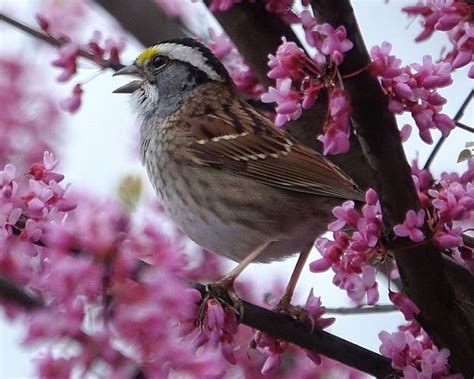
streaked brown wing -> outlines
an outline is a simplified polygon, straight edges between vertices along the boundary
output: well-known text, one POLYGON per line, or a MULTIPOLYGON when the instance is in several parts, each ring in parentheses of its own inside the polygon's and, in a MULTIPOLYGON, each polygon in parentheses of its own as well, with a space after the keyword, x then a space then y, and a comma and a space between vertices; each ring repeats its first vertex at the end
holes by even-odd
POLYGON ((237 99, 231 104, 222 104, 218 111, 214 108, 212 112, 202 112, 190 125, 190 143, 188 152, 194 163, 211 166, 228 172, 232 174, 252 179, 268 185, 292 191, 347 199, 360 200, 364 199, 363 193, 357 188, 352 180, 335 165, 318 153, 299 143, 286 133, 275 128, 270 120, 260 114, 251 106, 243 100, 237 99))

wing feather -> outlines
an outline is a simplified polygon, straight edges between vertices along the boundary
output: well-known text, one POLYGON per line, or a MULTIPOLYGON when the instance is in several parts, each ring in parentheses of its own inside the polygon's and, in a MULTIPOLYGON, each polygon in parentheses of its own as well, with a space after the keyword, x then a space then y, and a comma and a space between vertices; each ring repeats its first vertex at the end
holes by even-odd
MULTIPOLYGON (((196 105, 193 116, 196 121, 188 124, 188 152, 193 163, 211 166, 239 176, 244 177, 272 186, 291 191, 354 200, 364 200, 363 194, 349 177, 325 157, 293 139, 289 134, 275 128, 270 120, 259 113, 249 104, 235 95, 232 104, 226 103, 216 110, 216 97, 212 106, 204 101, 196 105), (238 129, 234 124, 238 120, 238 129)), ((217 103, 225 101, 226 95, 217 99, 217 103)))

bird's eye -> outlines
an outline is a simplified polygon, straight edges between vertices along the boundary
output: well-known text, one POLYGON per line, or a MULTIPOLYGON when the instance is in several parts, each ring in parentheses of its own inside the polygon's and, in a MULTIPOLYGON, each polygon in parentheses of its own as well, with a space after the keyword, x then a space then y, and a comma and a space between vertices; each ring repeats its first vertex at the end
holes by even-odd
POLYGON ((158 55, 154 57, 152 63, 153 67, 156 69, 162 68, 164 66, 168 63, 168 58, 164 56, 158 55))

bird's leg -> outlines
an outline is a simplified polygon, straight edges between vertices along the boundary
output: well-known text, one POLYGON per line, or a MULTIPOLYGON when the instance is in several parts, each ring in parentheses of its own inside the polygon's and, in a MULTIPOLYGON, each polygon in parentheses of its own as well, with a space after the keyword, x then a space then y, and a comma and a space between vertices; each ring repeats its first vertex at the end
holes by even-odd
POLYGON ((231 271, 217 282, 215 284, 225 288, 232 288, 235 280, 243 271, 247 266, 255 260, 270 243, 271 242, 267 242, 257 247, 255 250, 254 250, 245 258, 231 271))
MULTIPOLYGON (((226 297, 231 300, 232 304, 230 304, 239 315, 242 316, 243 309, 241 300, 234 291, 233 285, 237 277, 243 272, 245 268, 257 258, 271 242, 271 240, 259 246, 249 254, 231 271, 226 275, 217 281, 206 286, 208 294, 201 306, 205 306, 206 298, 213 297, 225 302, 226 297)), ((202 313, 203 309, 200 309, 200 314, 202 313)))
POLYGON ((274 309, 276 311, 286 313, 295 318, 308 323, 313 327, 314 322, 312 321, 311 316, 304 310, 306 309, 300 307, 291 305, 291 300, 293 296, 296 286, 306 262, 314 243, 312 243, 308 246, 301 252, 284 293, 279 302, 274 309))

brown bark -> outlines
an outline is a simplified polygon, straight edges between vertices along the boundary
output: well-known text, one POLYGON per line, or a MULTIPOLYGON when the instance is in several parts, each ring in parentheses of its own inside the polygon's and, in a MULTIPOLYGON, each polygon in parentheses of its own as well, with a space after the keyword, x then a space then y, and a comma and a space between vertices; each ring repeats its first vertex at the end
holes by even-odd
MULTIPOLYGON (((388 101, 377 79, 364 69, 369 64, 370 59, 355 18, 353 10, 348 0, 313 0, 312 5, 319 22, 327 22, 333 26, 345 25, 348 37, 354 44, 354 48, 347 53, 340 70, 342 76, 363 70, 358 74, 344 79, 344 85, 350 96, 357 135, 375 180, 375 186, 381 202, 386 232, 389 238, 393 238, 392 229, 394 225, 402 223, 408 210, 420 207, 411 176, 411 172, 402 147, 394 115, 388 109, 388 101)), ((474 305, 473 277, 468 271, 452 262, 445 264, 440 251, 428 241, 426 244, 394 252, 404 289, 409 298, 417 304, 421 310, 418 320, 438 346, 448 348, 451 352, 450 361, 455 368, 464 374, 465 378, 474 376, 474 305)))

